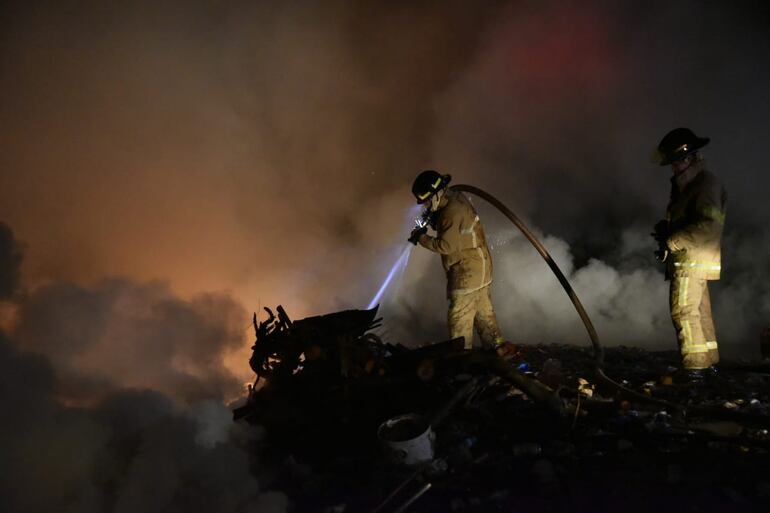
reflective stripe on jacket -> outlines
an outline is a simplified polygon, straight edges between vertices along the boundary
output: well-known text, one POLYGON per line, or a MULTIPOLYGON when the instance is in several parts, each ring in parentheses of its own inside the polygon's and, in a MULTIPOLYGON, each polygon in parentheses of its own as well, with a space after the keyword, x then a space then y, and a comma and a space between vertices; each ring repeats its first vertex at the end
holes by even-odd
POLYGON ((699 277, 709 280, 719 280, 721 270, 721 240, 725 219, 726 192, 715 176, 705 169, 701 169, 681 190, 677 184, 676 179, 672 179, 671 199, 667 211, 667 217, 669 221, 669 232, 668 245, 672 252, 668 260, 667 275, 672 276, 690 276, 699 277))
POLYGON ((443 266, 447 274, 447 296, 469 293, 480 289, 490 284, 492 280, 492 262, 482 225, 476 212, 466 196, 459 192, 451 190, 446 191, 447 204, 437 212, 436 225, 437 237, 424 237, 421 243, 424 247, 441 255, 443 266))

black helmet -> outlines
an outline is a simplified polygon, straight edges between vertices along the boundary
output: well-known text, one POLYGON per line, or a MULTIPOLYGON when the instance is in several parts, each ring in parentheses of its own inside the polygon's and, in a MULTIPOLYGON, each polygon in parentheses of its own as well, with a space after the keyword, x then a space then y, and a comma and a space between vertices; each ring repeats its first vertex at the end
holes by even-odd
POLYGON ((668 165, 682 159, 695 152, 709 143, 710 138, 703 138, 697 137, 689 128, 676 128, 665 135, 658 145, 655 156, 655 160, 662 166, 668 165))
POLYGON ((451 174, 442 175, 434 170, 427 170, 420 173, 416 178, 412 187, 412 192, 416 198, 418 203, 423 203, 427 201, 437 192, 447 186, 451 179, 451 174))

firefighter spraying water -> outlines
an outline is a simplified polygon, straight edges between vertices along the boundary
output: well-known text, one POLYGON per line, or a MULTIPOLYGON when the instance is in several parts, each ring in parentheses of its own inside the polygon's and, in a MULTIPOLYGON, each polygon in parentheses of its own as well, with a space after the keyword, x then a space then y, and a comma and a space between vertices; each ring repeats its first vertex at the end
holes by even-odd
MULTIPOLYGON (((425 227, 415 228, 409 238, 409 242, 418 243, 425 247, 434 246, 439 249, 447 247, 439 232, 457 231, 461 236, 476 232, 472 229, 478 224, 480 229, 480 223, 474 222, 469 233, 467 225, 463 228, 448 217, 439 220, 438 212, 445 210, 450 198, 460 197, 472 209, 466 197, 459 194, 465 192, 482 198, 490 204, 511 221, 529 241, 546 262, 564 289, 581 319, 592 342, 597 375, 599 378, 617 388, 622 388, 603 373, 604 360, 603 350, 597 333, 586 311, 569 282, 546 249, 515 213, 492 195, 476 187, 462 184, 448 187, 451 175, 441 175, 435 171, 430 170, 422 172, 415 180, 412 191, 420 204, 430 205, 429 210, 435 213, 430 219, 437 231, 437 237, 428 236, 425 227)), ((505 341, 497 347, 499 353, 505 358, 515 351, 515 346, 505 341)), ((477 235, 474 236, 474 246, 478 244, 477 235)), ((451 275, 446 270, 450 279, 449 287, 451 287, 451 275)), ((442 252, 442 263, 446 260, 442 252)))
MULTIPOLYGON (((492 345, 502 357, 508 357, 515 353, 515 346, 501 338, 496 319, 488 317, 479 324, 477 318, 480 307, 482 318, 489 312, 494 316, 489 291, 492 270, 491 259, 479 218, 464 193, 469 193, 485 200, 511 221, 529 241, 546 262, 564 289, 581 319, 592 343, 597 375, 601 379, 617 388, 623 388, 603 373, 604 353, 594 326, 572 287, 544 246, 514 213, 494 196, 476 187, 462 184, 448 187, 451 177, 429 169, 419 174, 413 183, 412 191, 419 205, 425 207, 408 240, 413 246, 419 244, 427 249, 440 254, 448 279, 447 291, 450 302, 448 321, 451 336, 465 336, 467 347, 472 346, 473 329, 481 331, 482 345, 492 345), (428 227, 436 231, 436 237, 428 235, 428 227), (452 203, 454 208, 446 208, 452 203)), ((375 307, 391 284, 399 269, 403 272, 408 262, 412 246, 407 246, 400 254, 377 292, 370 302, 368 308, 375 307)))
POLYGON ((424 223, 417 226, 409 237, 409 242, 439 254, 447 277, 448 319, 449 332, 452 338, 464 337, 466 349, 472 349, 474 330, 480 335, 482 346, 502 348, 505 342, 501 334, 491 299, 492 260, 481 221, 470 201, 463 193, 447 188, 452 176, 442 175, 432 169, 419 174, 413 184, 412 191, 418 203, 425 206, 424 223), (427 235, 428 226, 437 231, 435 236, 427 235))

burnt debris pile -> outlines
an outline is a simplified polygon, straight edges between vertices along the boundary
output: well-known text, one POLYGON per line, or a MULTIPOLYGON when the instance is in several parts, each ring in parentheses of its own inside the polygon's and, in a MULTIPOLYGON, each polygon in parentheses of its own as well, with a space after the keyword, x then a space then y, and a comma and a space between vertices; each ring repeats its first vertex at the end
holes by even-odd
POLYGON ((504 360, 488 349, 464 350, 462 338, 411 348, 383 341, 371 331, 379 325, 375 309, 345 311, 293 321, 280 306, 263 322, 254 321, 257 338, 250 363, 258 378, 245 404, 234 410, 235 420, 262 426, 267 442, 258 457, 280 470, 260 478, 288 494, 297 512, 570 511, 765 511, 770 501, 770 479, 764 470, 770 461, 770 365, 723 365, 719 371, 694 384, 683 379, 676 352, 652 352, 626 347, 606 349, 604 372, 621 385, 599 377, 591 350, 565 345, 522 345, 513 359, 504 360))

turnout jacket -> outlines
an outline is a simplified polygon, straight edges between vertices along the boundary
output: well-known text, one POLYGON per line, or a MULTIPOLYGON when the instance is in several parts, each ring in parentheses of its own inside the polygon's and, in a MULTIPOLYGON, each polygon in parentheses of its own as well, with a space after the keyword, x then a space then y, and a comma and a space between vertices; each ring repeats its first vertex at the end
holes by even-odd
POLYGON ((459 192, 449 189, 446 193, 447 204, 437 211, 435 221, 436 237, 425 236, 420 238, 420 244, 427 249, 440 254, 447 277, 447 297, 470 293, 489 285, 492 280, 492 261, 482 225, 476 212, 466 196, 459 192))
POLYGON ((721 240, 725 218, 726 191, 714 175, 707 170, 699 166, 692 170, 696 173, 693 177, 672 178, 671 198, 667 210, 667 219, 669 223, 669 235, 667 243, 671 253, 667 263, 667 277, 681 277, 690 276, 710 280, 719 280, 721 270, 721 240))

